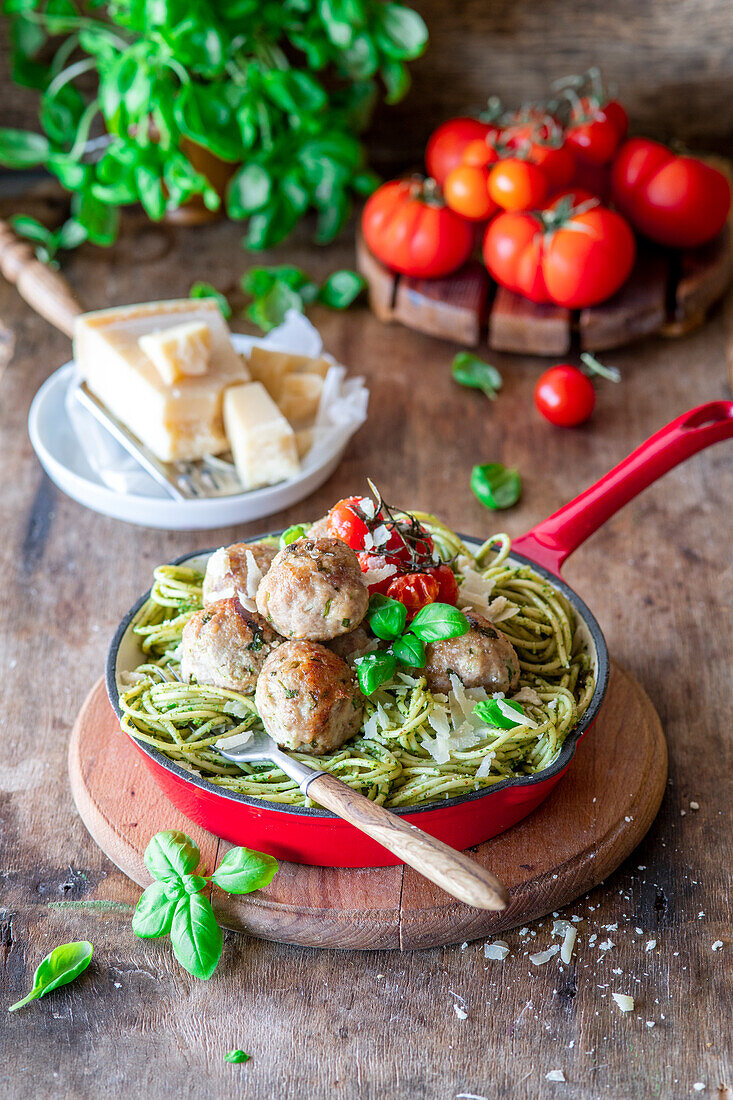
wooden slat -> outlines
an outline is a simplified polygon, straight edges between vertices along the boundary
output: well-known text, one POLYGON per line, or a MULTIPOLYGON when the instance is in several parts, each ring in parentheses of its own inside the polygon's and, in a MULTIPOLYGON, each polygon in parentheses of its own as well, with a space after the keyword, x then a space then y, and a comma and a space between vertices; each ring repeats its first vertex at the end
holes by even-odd
POLYGON ((680 275, 675 292, 675 321, 681 322, 704 315, 724 293, 731 279, 731 253, 730 230, 727 226, 714 240, 699 248, 681 253, 680 275))
POLYGON ((397 320, 418 331, 473 347, 479 342, 491 288, 491 281, 483 265, 476 261, 470 261, 454 274, 438 279, 416 279, 403 276, 398 282, 393 317, 397 320))
POLYGON ((397 282, 397 276, 378 260, 367 247, 360 233, 356 234, 356 268, 367 281, 370 307, 379 320, 386 322, 391 321, 394 317, 394 305, 397 282))
POLYGON ((540 355, 564 354, 571 348, 571 315, 569 310, 551 304, 538 305, 502 287, 498 287, 489 316, 488 345, 493 350, 540 355))
POLYGON ((657 250, 647 250, 640 252, 633 270, 628 280, 614 296, 601 304, 581 310, 579 316, 580 345, 583 351, 601 351, 618 347, 658 331, 665 321, 666 315, 667 290, 670 264, 668 256, 657 250))

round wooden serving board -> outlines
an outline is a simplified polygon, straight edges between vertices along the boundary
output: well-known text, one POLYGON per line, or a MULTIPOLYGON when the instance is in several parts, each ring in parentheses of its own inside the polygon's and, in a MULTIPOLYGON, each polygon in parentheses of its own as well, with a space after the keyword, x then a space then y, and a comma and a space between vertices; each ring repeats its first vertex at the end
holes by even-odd
MULTIPOLYGON (((608 695, 595 724, 580 745, 568 772, 547 800, 525 820, 474 850, 475 859, 499 875, 510 891, 510 906, 500 914, 478 910, 457 902, 406 866, 356 869, 326 868, 284 863, 269 888, 236 898, 215 890, 211 899, 221 925, 272 940, 308 946, 360 949, 414 949, 440 946, 495 934, 557 910, 605 879, 635 848, 649 829, 661 802, 667 778, 667 748, 659 717, 639 683, 623 668, 613 663, 608 695)), ((211 872, 230 845, 188 821, 161 793, 132 742, 121 732, 101 679, 88 696, 74 725, 69 748, 71 789, 79 812, 92 837, 119 868, 141 887, 151 882, 142 858, 151 835, 166 828, 186 831, 201 848, 202 862, 211 872)))

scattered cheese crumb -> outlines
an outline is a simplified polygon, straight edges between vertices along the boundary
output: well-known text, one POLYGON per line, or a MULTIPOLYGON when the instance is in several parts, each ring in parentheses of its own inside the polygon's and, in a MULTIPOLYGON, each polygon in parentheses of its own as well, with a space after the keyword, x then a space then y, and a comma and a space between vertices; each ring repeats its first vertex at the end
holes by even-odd
POLYGON ((652 950, 656 947, 657 943, 656 939, 650 939, 646 944, 645 950, 648 952, 652 950))
POLYGON ((619 993, 613 993, 612 996, 623 1013, 625 1013, 633 1011, 635 1002, 633 997, 619 993))
POLYGON ((705 1082, 697 1082, 692 1085, 694 1090, 699 1092, 705 1089, 705 1082))
POLYGON ((461 944, 461 950, 465 950, 468 946, 468 942, 466 941, 461 944))
POLYGON ((492 943, 487 942, 484 946, 484 952, 485 958, 500 961, 502 961, 509 955, 510 951, 508 944, 502 940, 497 940, 492 943))
POLYGON ((635 931, 638 935, 642 935, 643 933, 643 929, 636 926, 635 931))
POLYGON ((598 944, 599 950, 603 951, 607 951, 613 948, 616 945, 609 939, 608 939, 598 944))
POLYGON ((556 954, 560 951, 560 944, 552 944, 547 950, 539 952, 529 956, 530 962, 537 966, 545 964, 556 954))
POLYGON ((701 808, 700 807, 699 803, 695 801, 691 801, 690 803, 690 807, 693 811, 697 811, 701 808))
POLYGON ((546 1075, 546 1080, 550 1081, 563 1083, 567 1081, 562 1070, 556 1070, 558 1069, 549 1071, 546 1075))
POLYGON ((647 1020, 649 1021, 646 1021, 646 1025, 648 1028, 652 1028, 656 1025, 654 1021, 647 1020))
POLYGON ((719 949, 723 947, 723 941, 721 940, 716 940, 712 945, 712 950, 714 951, 718 951, 719 949))
POLYGON ((616 975, 622 975, 624 971, 620 968, 613 968, 612 973, 616 975))
POLYGON ((457 1004, 453 1005, 457 1017, 461 1020, 465 1020, 467 1017, 467 1012, 457 1004))
POLYGON ((684 809, 680 811, 680 816, 686 816, 686 809, 685 811, 684 809))

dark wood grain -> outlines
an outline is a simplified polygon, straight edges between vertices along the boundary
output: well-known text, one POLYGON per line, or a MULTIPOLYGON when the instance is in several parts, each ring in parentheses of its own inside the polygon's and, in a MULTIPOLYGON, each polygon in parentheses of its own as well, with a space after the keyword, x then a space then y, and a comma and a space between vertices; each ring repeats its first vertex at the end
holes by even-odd
POLYGON ((401 276, 397 285, 393 318, 418 331, 472 347, 478 344, 485 323, 492 284, 485 267, 477 261, 470 261, 453 274, 441 279, 418 279, 401 276))
MULTIPOLYGON (((129 909, 140 893, 96 847, 74 810, 64 763, 73 718, 100 672, 110 633, 158 564, 201 544, 203 534, 143 530, 92 514, 48 486, 25 432, 28 406, 40 383, 69 356, 69 341, 31 313, 12 288, 0 284, 0 322, 15 350, 1 377, 0 406, 2 600, 0 604, 0 992, 5 1005, 25 991, 38 960, 57 943, 88 937, 96 945, 92 967, 81 979, 7 1019, 0 1035, 0 1095, 19 1098, 225 1097, 373 1100, 445 1100, 464 1093, 521 1100, 566 1096, 584 1100, 671 1097, 718 1096, 718 1085, 733 1087, 729 1018, 730 995, 733 742, 730 736, 730 501, 733 497, 733 448, 724 443, 690 460, 621 511, 567 563, 566 579, 594 608, 614 656, 639 679, 660 714, 670 747, 670 780, 659 816, 641 847, 607 881, 569 909, 584 920, 573 965, 532 966, 524 952, 552 942, 549 920, 505 936, 513 954, 503 963, 487 962, 480 944, 411 952, 344 953, 283 946, 227 932, 221 965, 208 983, 196 982, 178 967, 166 941, 139 942, 131 934, 129 909), (622 1018, 611 992, 633 992, 638 1009, 622 1018), (253 1056, 245 1066, 228 1066, 222 1054, 237 1045, 253 1056), (90 897, 115 903, 106 911, 67 907, 90 897), (545 1081, 551 1069, 563 1069, 567 1086, 545 1081), (465 1021, 453 1010, 465 1000, 465 1021)), ((606 471, 649 434, 690 406, 727 395, 728 303, 685 341, 651 341, 613 353, 624 382, 600 386, 593 420, 579 431, 556 431, 533 412, 531 392, 543 362, 529 357, 492 356, 506 381, 496 403, 456 386, 449 375, 454 346, 378 321, 365 306, 342 314, 313 309, 328 350, 366 378, 372 392, 369 422, 354 439, 339 470, 310 500, 267 521, 277 527, 321 513, 339 496, 363 490, 367 473, 396 503, 434 510, 455 526, 480 535, 502 527, 517 536, 606 471), (468 479, 474 462, 516 464, 523 474, 523 499, 511 512, 490 515, 470 494, 468 479)), ((152 227, 134 214, 125 218, 122 241, 110 251, 84 247, 64 263, 71 285, 85 308, 185 294, 195 278, 231 291, 249 262, 229 224, 187 230, 152 227)), ((680 50, 710 8, 696 5, 677 32, 664 9, 633 5, 645 28, 624 26, 615 39, 606 6, 587 8, 606 27, 609 52, 634 58, 641 77, 650 64, 649 23, 669 50, 680 50)), ((295 262, 319 278, 355 259, 348 243, 317 252, 304 235, 256 262, 295 262)), ((2 201, 0 217, 21 210, 53 220, 64 204, 54 198, 2 201)), ((545 19, 556 5, 491 6, 506 20, 545 19)), ((206 533, 208 546, 252 535, 260 524, 206 533)), ((570 50, 577 38, 559 25, 548 35, 548 48, 564 34, 570 50)), ((716 23, 710 40, 723 43, 726 31, 716 23)), ((695 80, 715 84, 703 64, 695 80)), ((534 62, 517 65, 532 79, 534 62)), ((456 14, 446 5, 443 26, 456 14)))
MULTIPOLYGON (((578 324, 581 350, 594 352, 615 348, 660 331, 666 320, 670 261, 662 252, 643 248, 627 281, 617 293, 601 304, 580 310, 578 324)), ((718 296, 723 293, 726 284, 722 284, 718 296)))
POLYGON ((497 287, 489 319, 488 330, 488 342, 491 349, 498 351, 544 355, 561 355, 569 350, 571 343, 571 315, 569 310, 553 304, 536 304, 503 287, 497 287))

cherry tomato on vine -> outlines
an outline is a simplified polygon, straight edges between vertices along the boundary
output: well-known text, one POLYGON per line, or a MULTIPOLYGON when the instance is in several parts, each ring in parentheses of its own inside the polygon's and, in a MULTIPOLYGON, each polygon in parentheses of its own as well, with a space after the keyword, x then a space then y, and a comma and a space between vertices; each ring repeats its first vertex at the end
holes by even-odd
MULTIPOLYGON (((372 570, 383 569, 386 565, 391 564, 385 555, 381 554, 377 554, 362 550, 357 552, 357 555, 362 573, 367 573, 372 570)), ((371 594, 379 593, 386 594, 388 588, 396 574, 392 573, 383 580, 369 585, 368 589, 371 594)))
POLYGON ((488 179, 487 169, 464 164, 460 164, 449 173, 444 184, 444 192, 447 205, 456 213, 472 222, 484 222, 499 209, 489 194, 487 185, 488 179))
POLYGON ((595 390, 590 380, 581 370, 570 364, 565 363, 556 365, 542 374, 536 384, 534 392, 535 405, 541 414, 551 423, 560 427, 575 427, 587 421, 592 414, 595 404, 595 390))
POLYGON ((364 536, 368 533, 369 529, 365 521, 356 513, 355 508, 366 498, 358 497, 343 498, 333 506, 328 515, 328 528, 330 537, 339 538, 356 551, 363 549, 364 541, 364 536))
POLYGON ((460 163, 466 146, 477 139, 485 140, 488 135, 497 131, 496 127, 471 117, 459 117, 446 121, 435 130, 428 141, 426 151, 426 164, 428 175, 442 185, 450 171, 460 163))
POLYGON ((628 118, 624 109, 618 102, 612 101, 602 107, 587 98, 582 98, 574 111, 566 131, 566 142, 577 156, 596 165, 604 165, 611 161, 628 128, 628 118))
POLYGON ((443 204, 440 193, 433 180, 411 179, 392 181, 381 186, 368 199, 362 214, 362 231, 367 245, 374 255, 393 270, 411 276, 429 278, 445 275, 460 267, 469 257, 473 246, 473 231, 470 224, 443 204))
POLYGON ((514 157, 510 157, 500 161, 491 169, 488 182, 488 191, 491 198, 499 207, 511 212, 539 208, 544 202, 548 192, 548 180, 541 168, 532 162, 514 157))
POLYGON ((474 167, 485 168, 495 163, 499 160, 499 156, 495 146, 485 139, 478 139, 470 142, 464 150, 460 164, 474 167))
POLYGON ((436 602, 447 603, 456 606, 460 589, 454 573, 447 564, 443 563, 430 570, 430 575, 438 581, 439 589, 436 602))
POLYGON ((546 177, 550 193, 568 186, 572 181, 575 171, 575 159, 572 152, 565 143, 556 147, 539 142, 535 142, 530 146, 529 159, 541 169, 546 177))
POLYGON ((437 602, 440 591, 440 582, 435 576, 427 573, 413 573, 400 575, 392 579, 387 588, 386 595, 401 602, 408 608, 408 621, 413 618, 421 608, 430 603, 437 602))

